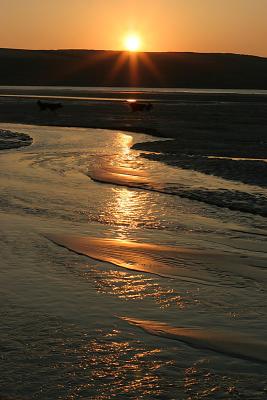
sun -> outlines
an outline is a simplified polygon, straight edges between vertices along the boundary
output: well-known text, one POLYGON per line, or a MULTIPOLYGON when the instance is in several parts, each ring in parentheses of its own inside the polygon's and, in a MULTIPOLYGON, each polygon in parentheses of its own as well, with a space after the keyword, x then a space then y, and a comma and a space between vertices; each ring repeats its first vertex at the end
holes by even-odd
POLYGON ((124 43, 125 49, 131 52, 135 52, 139 50, 141 45, 141 41, 139 36, 136 34, 130 34, 125 37, 124 43))

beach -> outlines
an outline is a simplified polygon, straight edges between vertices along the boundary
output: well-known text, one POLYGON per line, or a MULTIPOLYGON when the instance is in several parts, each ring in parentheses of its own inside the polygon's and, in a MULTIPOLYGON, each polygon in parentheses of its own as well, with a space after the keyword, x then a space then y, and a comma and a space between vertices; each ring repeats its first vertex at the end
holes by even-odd
POLYGON ((266 186, 267 182, 266 148, 267 144, 266 134, 267 126, 267 95, 258 91, 258 94, 226 91, 221 93, 200 91, 192 92, 150 91, 144 92, 121 90, 96 90, 87 91, 82 88, 69 89, 65 88, 58 91, 52 88, 36 89, 32 88, 14 88, 2 89, 1 93, 6 97, 0 97, 1 108, 0 121, 29 124, 115 129, 145 133, 155 136, 173 139, 168 141, 162 141, 139 145, 135 148, 160 154, 146 155, 148 157, 185 168, 193 169, 235 180, 240 180, 245 183, 255 183, 266 186), (60 102, 64 106, 56 112, 40 112, 36 103, 38 98, 48 101, 60 102), (148 112, 132 112, 126 100, 130 99, 152 104, 153 108, 148 112))
MULTIPOLYGON (((143 151, 141 156, 148 159, 162 162, 173 166, 223 178, 230 181, 240 182, 244 184, 266 188, 267 184, 267 94, 263 91, 231 91, 185 90, 177 91, 169 89, 142 90, 111 88, 75 88, 31 87, 4 87, 1 92, 0 102, 1 106, 0 122, 75 127, 87 127, 146 133, 155 137, 154 141, 146 143, 136 143, 133 148, 143 151), (38 98, 42 101, 59 102, 63 107, 55 111, 40 111, 37 105, 38 98), (149 112, 132 112, 128 100, 136 100, 153 106, 149 112), (158 142, 156 136, 161 138, 158 142)), ((209 202, 234 209, 267 215, 267 205, 265 196, 260 193, 253 197, 249 194, 244 196, 236 191, 236 196, 218 191, 214 194, 208 193, 209 202)), ((207 201, 206 193, 194 193, 193 199, 207 201)), ((181 189, 178 194, 185 195, 181 189)))
POLYGON ((0 90, 0 132, 6 132, 5 143, 15 138, 15 144, 3 145, 0 157, 1 314, 3 325, 1 332, 2 354, 0 397, 10 399, 77 399, 107 400, 112 398, 184 400, 221 399, 263 400, 266 396, 266 255, 267 217, 266 158, 267 96, 263 93, 179 93, 156 91, 67 89, 31 88, 8 88, 0 90), (132 112, 126 99, 136 99, 154 105, 150 112, 132 112), (62 104, 57 111, 39 111, 37 100, 62 104))

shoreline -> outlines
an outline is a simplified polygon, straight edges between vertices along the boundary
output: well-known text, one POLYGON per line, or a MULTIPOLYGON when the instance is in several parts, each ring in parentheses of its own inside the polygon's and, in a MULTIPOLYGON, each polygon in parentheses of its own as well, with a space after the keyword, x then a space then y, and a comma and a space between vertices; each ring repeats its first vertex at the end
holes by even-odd
POLYGON ((267 163, 263 160, 267 159, 267 102, 262 101, 262 96, 250 100, 251 96, 242 95, 243 101, 239 102, 239 97, 228 96, 229 101, 225 101, 226 95, 221 98, 216 95, 216 102, 213 94, 180 94, 171 96, 176 102, 169 102, 165 95, 160 95, 161 101, 153 103, 153 110, 148 113, 131 112, 126 102, 126 98, 121 101, 110 101, 70 99, 61 101, 63 107, 56 112, 44 111, 39 111, 36 102, 36 98, 0 96, 0 123, 19 123, 32 125, 106 129, 148 134, 152 136, 171 140, 142 143, 135 144, 132 148, 155 154, 141 154, 146 158, 162 162, 175 167, 194 170, 203 173, 262 187, 267 187, 267 163))

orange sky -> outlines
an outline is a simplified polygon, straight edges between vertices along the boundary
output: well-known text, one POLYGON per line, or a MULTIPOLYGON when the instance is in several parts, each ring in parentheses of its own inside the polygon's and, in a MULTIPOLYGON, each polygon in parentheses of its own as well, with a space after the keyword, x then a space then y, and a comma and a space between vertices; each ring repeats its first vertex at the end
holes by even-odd
POLYGON ((209 52, 232 52, 267 56, 267 0, 0 0, 1 11, 0 16, 0 47, 26 48, 37 49, 77 48, 92 49, 123 49, 123 39, 128 32, 137 32, 142 38, 144 51, 186 51, 209 52))

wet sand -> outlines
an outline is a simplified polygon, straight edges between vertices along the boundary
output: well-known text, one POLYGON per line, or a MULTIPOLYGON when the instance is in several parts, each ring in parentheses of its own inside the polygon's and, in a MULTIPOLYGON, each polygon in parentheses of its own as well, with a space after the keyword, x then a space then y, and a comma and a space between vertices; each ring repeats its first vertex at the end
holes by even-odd
MULTIPOLYGON (((260 269, 265 267, 265 259, 255 257, 251 258, 240 255, 229 255, 213 250, 205 251, 197 249, 193 247, 175 246, 168 246, 156 245, 152 243, 139 243, 127 240, 95 238, 90 236, 81 236, 66 234, 49 234, 44 235, 54 243, 78 254, 87 256, 96 260, 100 260, 117 266, 121 268, 136 271, 167 278, 178 279, 183 281, 192 282, 202 285, 218 286, 212 278, 212 271, 216 268, 215 276, 219 270, 229 273, 234 271, 236 275, 242 276, 246 279, 256 279, 261 282, 266 282, 265 272, 260 269), (209 272, 200 272, 199 266, 195 264, 196 258, 199 263, 202 259, 209 272), (258 265, 259 269, 252 268, 253 263, 258 265)), ((225 284, 221 281, 220 285, 225 284)))
POLYGON ((199 348, 203 348, 224 354, 234 355, 234 356, 250 360, 254 360, 259 362, 266 363, 267 361, 266 353, 267 347, 266 342, 257 340, 257 338, 252 338, 247 335, 235 334, 233 332, 208 331, 204 329, 196 328, 181 328, 169 326, 163 323, 158 323, 154 321, 145 321, 126 318, 122 318, 130 323, 139 327, 149 334, 183 342, 191 346, 199 348))
MULTIPOLYGON (((147 133, 155 136, 173 139, 170 140, 136 144, 135 148, 156 154, 143 154, 143 156, 153 160, 161 161, 180 168, 194 170, 236 181, 267 187, 267 95, 218 94, 196 93, 161 94, 157 93, 104 93, 91 93, 91 99, 87 98, 85 91, 77 92, 65 90, 63 94, 70 97, 52 98, 52 101, 60 101, 64 107, 55 112, 45 111, 39 111, 36 103, 37 99, 34 90, 27 92, 27 97, 13 97, 17 95, 23 96, 26 92, 19 92, 14 89, 11 96, 6 96, 7 92, 2 90, 0 97, 0 122, 8 122, 41 125, 84 127, 125 130, 129 131, 147 133), (132 113, 126 101, 128 97, 152 102, 153 108, 151 112, 140 112, 132 113), (75 100, 74 95, 81 97, 75 100)), ((56 95, 55 90, 48 89, 40 94, 50 97, 56 95)))
POLYGON ((266 396, 266 359, 263 354, 266 349, 266 277, 266 219, 258 215, 235 212, 208 204, 212 187, 216 193, 221 186, 229 197, 239 190, 253 194, 252 207, 264 189, 247 188, 243 185, 187 170, 180 170, 139 157, 139 152, 130 149, 131 144, 154 139, 148 136, 100 130, 5 124, 1 128, 29 134, 33 139, 32 146, 0 153, 1 211, 1 295, 3 330, 1 335, 3 356, 1 396, 7 398, 25 398, 30 394, 39 399, 119 398, 123 392, 130 398, 164 399, 205 397, 227 399, 234 397, 263 400, 266 396), (142 190, 144 177, 151 183, 173 184, 174 188, 187 185, 188 196, 194 195, 197 187, 207 190, 206 203, 150 190, 142 190), (88 177, 93 173, 104 180, 108 177, 109 185, 97 183, 88 177), (134 176, 140 188, 129 188, 134 176), (128 174, 127 182, 116 183, 128 174), (195 385, 187 386, 191 378, 195 385))

